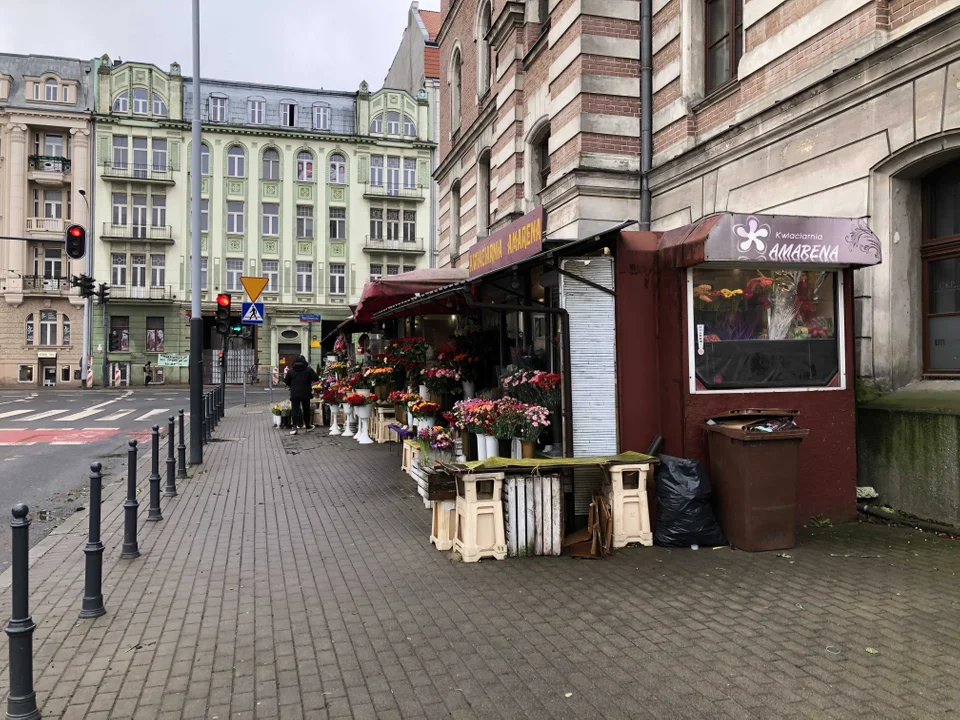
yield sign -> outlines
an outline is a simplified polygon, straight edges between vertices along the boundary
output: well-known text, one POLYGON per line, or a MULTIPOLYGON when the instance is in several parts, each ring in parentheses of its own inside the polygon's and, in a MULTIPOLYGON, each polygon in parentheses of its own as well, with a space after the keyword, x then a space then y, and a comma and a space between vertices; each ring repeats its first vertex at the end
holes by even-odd
POLYGON ((251 302, 255 303, 268 283, 268 278, 247 276, 242 276, 240 280, 251 302))

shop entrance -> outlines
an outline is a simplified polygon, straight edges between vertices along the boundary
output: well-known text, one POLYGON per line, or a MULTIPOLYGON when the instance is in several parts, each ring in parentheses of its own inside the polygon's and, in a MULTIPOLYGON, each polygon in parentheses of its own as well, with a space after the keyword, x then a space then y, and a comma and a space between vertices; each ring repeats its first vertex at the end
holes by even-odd
POLYGON ((278 365, 280 373, 280 377, 282 378, 286 367, 290 367, 302 353, 302 347, 300 343, 278 343, 278 365))
POLYGON ((130 382, 130 363, 126 362, 110 362, 110 376, 109 381, 112 386, 129 386, 130 382))
POLYGON ((45 387, 55 387, 57 379, 56 376, 56 365, 46 364, 41 365, 41 371, 42 385, 45 387))

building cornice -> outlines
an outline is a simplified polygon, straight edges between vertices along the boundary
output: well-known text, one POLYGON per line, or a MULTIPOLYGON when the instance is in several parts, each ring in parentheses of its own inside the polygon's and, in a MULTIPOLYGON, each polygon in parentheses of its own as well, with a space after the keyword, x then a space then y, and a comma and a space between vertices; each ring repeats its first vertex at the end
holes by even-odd
POLYGON ((525 4, 516 0, 510 0, 504 4, 492 25, 488 35, 495 50, 499 51, 508 38, 511 31, 524 24, 525 10, 525 4))

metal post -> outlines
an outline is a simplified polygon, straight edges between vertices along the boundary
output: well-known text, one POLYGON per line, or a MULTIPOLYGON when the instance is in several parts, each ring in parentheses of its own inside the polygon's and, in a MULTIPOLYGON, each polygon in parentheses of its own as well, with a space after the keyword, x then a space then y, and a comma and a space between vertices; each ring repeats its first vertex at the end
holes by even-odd
POLYGON ((199 260, 202 256, 201 241, 201 127, 200 99, 202 95, 200 59, 200 0, 192 0, 192 57, 193 96, 191 126, 192 154, 191 161, 191 283, 190 358, 190 398, 191 432, 190 455, 191 463, 203 463, 203 429, 200 420, 203 410, 202 402, 203 386, 203 321, 201 313, 201 269, 199 260))
POLYGON ((248 371, 245 370, 243 373, 242 387, 243 393, 243 406, 246 407, 247 405, 247 379, 248 371))
POLYGON ((176 462, 174 450, 175 432, 175 419, 173 415, 168 418, 168 453, 166 463, 166 485, 164 495, 166 497, 173 497, 178 495, 175 482, 176 468, 176 462))
POLYGON ((213 420, 211 408, 212 404, 212 398, 209 392, 206 397, 205 409, 206 425, 205 423, 206 435, 206 442, 210 442, 212 439, 213 425, 213 420))
POLYGON ((128 464, 127 497, 124 503, 124 536, 121 555, 121 559, 132 559, 140 556, 137 538, 137 516, 139 504, 137 500, 136 486, 137 472, 137 440, 130 440, 128 444, 128 464))
POLYGON ((18 503, 12 510, 12 614, 6 629, 9 639, 9 691, 7 716, 8 720, 40 720, 33 686, 33 656, 32 637, 36 627, 29 613, 29 527, 31 523, 28 506, 18 503))
POLYGON ((159 472, 160 434, 160 425, 154 425, 152 431, 152 440, 151 473, 149 477, 149 498, 148 515, 147 520, 152 522, 159 521, 163 519, 160 506, 160 486, 161 478, 159 472))
POLYGON ((220 415, 219 408, 219 388, 216 388, 213 392, 211 398, 213 422, 213 427, 216 428, 219 424, 220 415))
POLYGON ((89 528, 88 541, 85 546, 85 589, 79 618, 94 618, 105 614, 102 591, 102 561, 104 546, 100 539, 102 496, 102 465, 98 462, 90 465, 89 528))
POLYGON ((185 425, 185 420, 184 409, 179 409, 179 435, 180 441, 178 445, 178 460, 179 468, 178 477, 182 479, 187 478, 186 465, 185 425))
POLYGON ((105 389, 110 387, 109 362, 109 336, 110 330, 109 325, 108 306, 108 302, 101 302, 102 311, 104 340, 103 349, 103 361, 102 365, 103 385, 105 389))
POLYGON ((201 429, 201 441, 204 445, 208 440, 207 426, 206 407, 206 398, 205 394, 202 398, 202 402, 203 410, 200 423, 201 429))
POLYGON ((223 418, 225 417, 225 386, 221 388, 220 405, 220 417, 223 418))

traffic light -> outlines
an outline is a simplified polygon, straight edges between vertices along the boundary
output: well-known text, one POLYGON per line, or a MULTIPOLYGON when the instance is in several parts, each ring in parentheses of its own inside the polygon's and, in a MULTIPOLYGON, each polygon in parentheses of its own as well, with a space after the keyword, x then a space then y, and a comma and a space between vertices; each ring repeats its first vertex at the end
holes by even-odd
POLYGON ((81 283, 80 286, 80 293, 81 297, 86 298, 92 297, 96 294, 95 289, 95 279, 89 276, 81 275, 80 278, 81 283))
POLYGON ((216 321, 217 331, 225 335, 230 333, 231 329, 230 319, 231 313, 231 295, 227 293, 222 293, 217 295, 216 321))
MULTIPOLYGON (((105 283, 100 283, 98 293, 98 298, 101 305, 105 304, 109 301, 110 287, 105 283)), ((91 291, 92 289, 92 283, 91 285, 91 291)))
POLYGON ((73 224, 68 227, 66 231, 66 255, 70 258, 76 260, 83 258, 86 250, 86 231, 84 227, 77 224, 73 224))
POLYGON ((220 351, 218 354, 218 358, 219 364, 221 368, 225 368, 226 367, 226 363, 225 356, 224 352, 220 351))
POLYGON ((230 331, 231 335, 238 337, 242 336, 244 328, 242 324, 238 321, 233 321, 230 325, 230 331))

